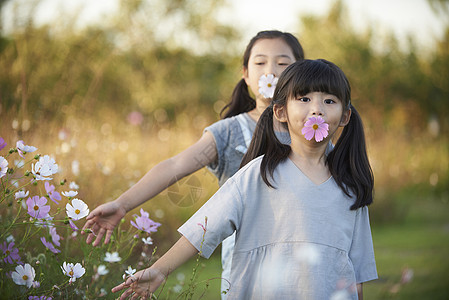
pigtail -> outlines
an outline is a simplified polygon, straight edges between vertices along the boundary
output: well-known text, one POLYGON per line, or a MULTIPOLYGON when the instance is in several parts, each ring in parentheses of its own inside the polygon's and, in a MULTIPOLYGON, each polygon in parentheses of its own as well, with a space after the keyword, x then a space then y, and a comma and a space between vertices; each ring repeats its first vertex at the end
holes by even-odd
POLYGON ((291 150, 290 146, 280 142, 275 133, 273 123, 273 105, 269 105, 265 110, 260 117, 247 152, 244 156, 241 163, 240 168, 244 166, 249 162, 257 157, 264 155, 260 167, 260 171, 263 181, 270 187, 274 188, 268 178, 268 174, 273 180, 273 173, 278 164, 287 158, 291 150))
POLYGON ((338 186, 349 196, 351 190, 357 199, 351 207, 351 211, 370 204, 373 202, 374 176, 367 155, 365 138, 362 120, 355 108, 351 105, 352 112, 349 123, 345 126, 340 137, 337 142, 333 150, 329 153, 327 162, 331 173, 338 186))
POLYGON ((250 96, 248 87, 244 79, 241 79, 237 84, 233 91, 230 102, 222 109, 219 116, 223 119, 238 115, 239 114, 250 111, 256 107, 256 103, 254 99, 250 96))

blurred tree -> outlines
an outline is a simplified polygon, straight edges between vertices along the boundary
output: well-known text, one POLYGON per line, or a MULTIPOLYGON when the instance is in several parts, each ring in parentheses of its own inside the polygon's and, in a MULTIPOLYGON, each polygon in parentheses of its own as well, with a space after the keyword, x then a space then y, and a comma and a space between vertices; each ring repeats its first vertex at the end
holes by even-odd
POLYGON ((75 30, 76 16, 63 17, 53 24, 37 27, 33 24, 32 13, 26 15, 27 22, 15 22, 16 28, 1 50, 0 66, 10 73, 0 75, 0 96, 5 109, 15 113, 23 119, 29 118, 36 119, 44 117, 48 120, 64 118, 57 114, 63 106, 72 105, 76 112, 91 115, 102 106, 123 107, 122 113, 136 108, 151 112, 161 107, 172 117, 174 109, 183 110, 188 106, 195 114, 196 105, 208 104, 229 94, 230 83, 236 74, 225 70, 232 58, 223 43, 237 37, 235 30, 218 24, 214 18, 214 13, 224 1, 200 7, 196 2, 187 0, 155 1, 121 1, 117 15, 106 18, 103 26, 75 30), (167 24, 177 18, 176 26, 167 31, 167 24), (188 36, 188 44, 182 38, 188 36))
POLYGON ((307 16, 302 19, 303 34, 301 38, 308 56, 314 58, 322 57, 335 62, 344 69, 350 79, 353 89, 353 98, 361 100, 354 103, 367 113, 369 122, 375 122, 373 128, 379 128, 380 132, 407 127, 409 131, 426 132, 428 120, 436 115, 441 124, 441 128, 446 134, 449 130, 446 124, 449 107, 446 102, 449 97, 447 89, 448 85, 447 34, 442 41, 437 42, 437 46, 432 59, 425 55, 420 54, 410 37, 407 51, 401 50, 395 37, 391 35, 385 40, 374 39, 373 29, 369 28, 363 33, 357 32, 352 24, 348 23, 347 11, 341 0, 335 2, 325 17, 307 16), (398 111, 403 112, 399 118, 398 111))

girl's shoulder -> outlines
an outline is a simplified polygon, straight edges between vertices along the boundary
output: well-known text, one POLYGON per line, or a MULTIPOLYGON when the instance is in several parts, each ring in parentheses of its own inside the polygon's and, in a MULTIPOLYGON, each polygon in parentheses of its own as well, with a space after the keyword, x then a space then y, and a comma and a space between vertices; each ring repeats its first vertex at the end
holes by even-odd
POLYGON ((234 126, 232 127, 239 126, 240 126, 241 121, 243 120, 248 123, 248 127, 252 128, 256 126, 257 122, 255 121, 245 112, 238 115, 219 120, 205 128, 206 131, 209 128, 220 128, 234 126))
POLYGON ((247 179, 257 179, 261 178, 260 173, 260 168, 261 162, 263 158, 263 154, 262 156, 257 157, 238 170, 231 178, 236 182, 242 181, 247 181, 247 179))
POLYGON ((232 132, 235 132, 238 128, 239 130, 239 123, 236 117, 232 117, 220 120, 208 126, 204 129, 204 131, 208 131, 212 133, 215 136, 232 135, 232 132))

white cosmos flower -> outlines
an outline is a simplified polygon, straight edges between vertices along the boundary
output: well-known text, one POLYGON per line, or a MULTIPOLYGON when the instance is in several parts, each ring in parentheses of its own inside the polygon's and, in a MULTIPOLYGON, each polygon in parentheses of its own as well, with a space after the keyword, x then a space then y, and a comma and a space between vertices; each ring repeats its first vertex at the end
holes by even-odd
POLYGON ((78 193, 77 191, 73 191, 71 190, 67 192, 62 192, 62 194, 66 197, 73 197, 77 195, 78 193))
POLYGON ((152 245, 153 243, 153 241, 151 237, 146 237, 148 238, 142 238, 143 243, 147 244, 148 245, 152 245))
POLYGON ((49 180, 53 179, 48 177, 51 176, 57 173, 58 171, 58 165, 56 164, 54 159, 47 155, 46 155, 42 157, 41 156, 38 162, 35 163, 37 164, 32 164, 32 172, 33 174, 36 178, 36 180, 49 180))
POLYGON ((15 197, 16 201, 18 199, 26 198, 29 194, 29 191, 26 191, 26 192, 22 190, 15 193, 15 197))
POLYGON ((105 265, 99 265, 97 269, 97 274, 101 276, 104 275, 105 275, 109 273, 109 271, 106 267, 105 265))
POLYGON ((266 98, 272 98, 274 94, 274 91, 278 81, 278 78, 276 77, 272 74, 268 74, 266 75, 262 75, 260 78, 258 83, 259 87, 259 93, 266 98))
POLYGON ((124 280, 126 277, 134 277, 134 273, 136 272, 136 269, 134 269, 130 266, 129 265, 127 270, 125 270, 125 272, 128 276, 125 275, 124 273, 123 278, 124 280))
POLYGON ((146 238, 142 238, 142 242, 144 242, 144 244, 149 245, 153 245, 153 240, 150 236, 146 238))
POLYGON ((79 188, 79 186, 75 183, 77 182, 72 181, 71 183, 70 181, 69 188, 73 190, 78 190, 79 188))
POLYGON ((14 282, 18 285, 26 285, 29 289, 33 284, 33 283, 35 276, 35 271, 33 267, 29 264, 25 264, 24 266, 20 265, 18 265, 12 273, 11 276, 14 282))
POLYGON ((33 146, 29 146, 24 144, 23 140, 18 140, 16 144, 16 147, 23 152, 29 153, 33 152, 37 150, 37 148, 33 146))
POLYGON ((79 278, 84 275, 85 271, 85 270, 80 263, 72 264, 74 263, 68 263, 64 262, 62 267, 61 268, 63 272, 63 274, 69 276, 70 278, 69 283, 75 282, 77 278, 79 278))
POLYGON ((8 162, 4 157, 0 156, 0 178, 1 178, 6 175, 6 174, 8 170, 8 162))
POLYGON ((68 203, 67 202, 66 209, 67 216, 74 220, 78 220, 85 217, 89 214, 89 209, 86 203, 79 199, 76 198, 72 200, 72 204, 68 203))
POLYGON ((111 263, 116 262, 117 262, 121 261, 121 257, 120 259, 118 252, 114 252, 112 253, 106 252, 106 258, 105 256, 104 261, 111 263))

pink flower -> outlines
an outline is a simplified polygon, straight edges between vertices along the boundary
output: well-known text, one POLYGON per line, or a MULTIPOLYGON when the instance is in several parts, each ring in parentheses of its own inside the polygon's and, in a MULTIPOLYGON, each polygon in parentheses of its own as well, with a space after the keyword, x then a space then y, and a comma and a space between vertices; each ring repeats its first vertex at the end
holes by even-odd
POLYGON ((7 144, 1 136, 0 138, 0 150, 1 150, 6 147, 7 144))
POLYGON ((133 111, 127 115, 127 120, 131 125, 136 126, 140 126, 144 119, 143 114, 137 111, 133 111))
POLYGON ((29 197, 26 203, 28 207, 28 213, 31 217, 40 219, 46 217, 50 210, 50 206, 48 205, 44 205, 47 203, 47 199, 44 197, 34 196, 33 198, 29 197))
POLYGON ((162 224, 155 222, 149 218, 149 214, 142 209, 140 211, 142 216, 134 215, 135 219, 135 222, 131 220, 131 225, 135 227, 140 230, 147 232, 147 233, 156 232, 158 227, 162 224))
POLYGON ((326 137, 328 136, 329 125, 319 116, 317 117, 310 117, 306 122, 301 132, 304 136, 305 136, 306 140, 310 140, 315 136, 316 143, 321 141, 326 137))
POLYGON ((73 219, 69 219, 69 224, 70 228, 74 231, 78 231, 79 229, 72 220, 73 219))
POLYGON ((61 251, 55 248, 55 247, 52 243, 48 241, 48 243, 45 238, 45 237, 41 237, 40 239, 41 241, 47 249, 56 254, 56 253, 60 253, 61 251))
POLYGON ((206 215, 205 220, 205 221, 204 225, 200 223, 196 224, 199 225, 201 228, 202 226, 203 231, 205 232, 207 231, 206 227, 207 229, 207 223, 208 219, 206 215))
POLYGON ((16 248, 14 248, 15 243, 13 242, 9 243, 9 245, 7 245, 7 242, 4 242, 1 246, 0 244, 0 248, 3 252, 4 257, 3 261, 9 263, 9 264, 18 263, 20 262, 20 257, 18 253, 20 251, 16 248))
POLYGON ((52 300, 52 297, 48 297, 44 295, 40 296, 30 296, 29 295, 28 300, 52 300))
POLYGON ((61 239, 60 235, 56 232, 56 228, 55 227, 51 227, 49 231, 52 238, 52 242, 57 246, 59 247, 60 245, 60 239, 61 239))
POLYGON ((50 199, 57 204, 59 204, 58 200, 59 202, 61 199, 61 194, 60 196, 59 192, 55 191, 55 187, 56 186, 52 185, 46 181, 44 185, 45 187, 45 189, 50 199))

